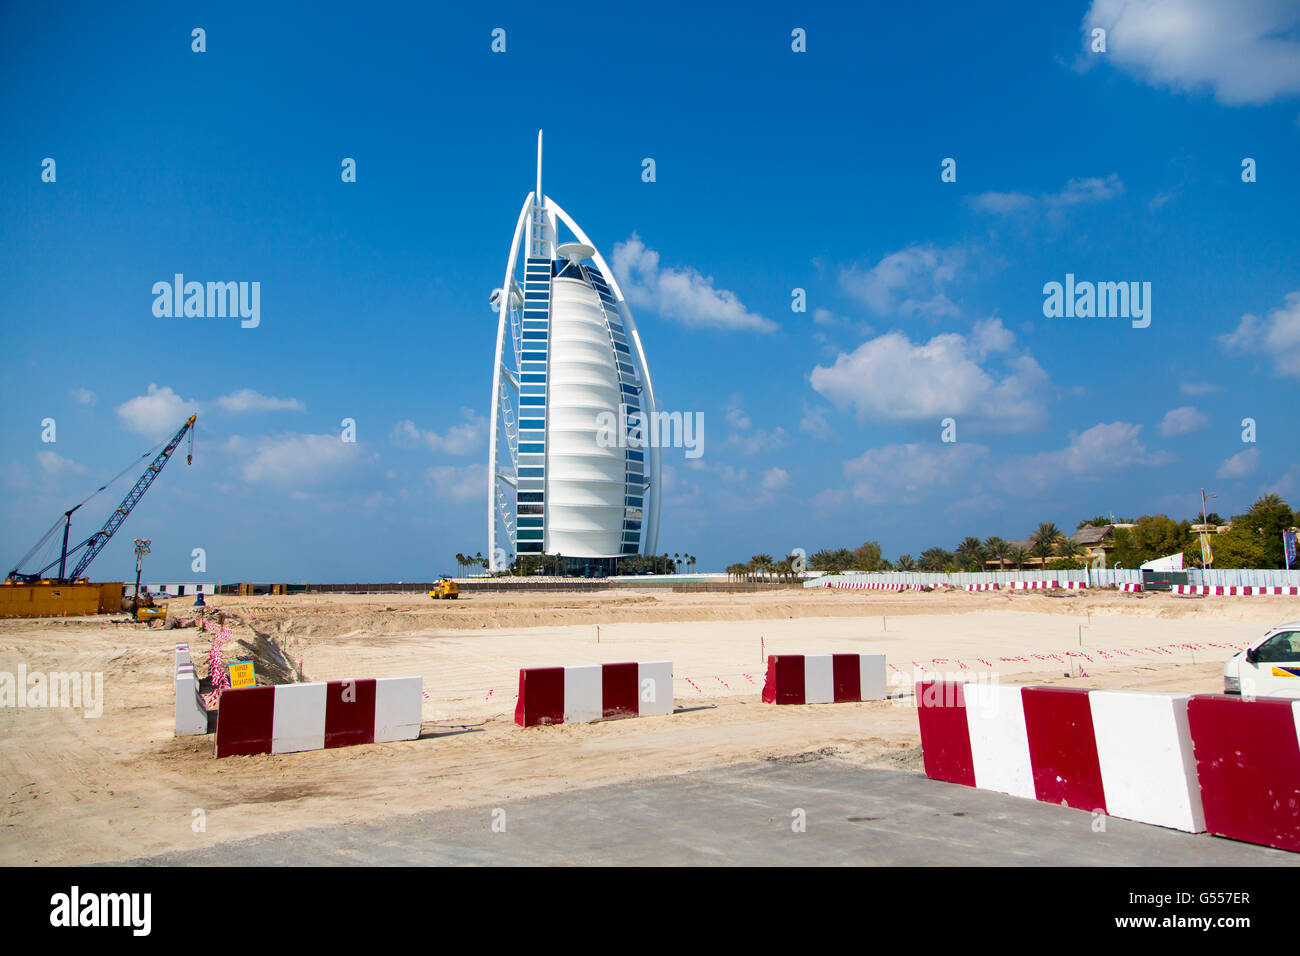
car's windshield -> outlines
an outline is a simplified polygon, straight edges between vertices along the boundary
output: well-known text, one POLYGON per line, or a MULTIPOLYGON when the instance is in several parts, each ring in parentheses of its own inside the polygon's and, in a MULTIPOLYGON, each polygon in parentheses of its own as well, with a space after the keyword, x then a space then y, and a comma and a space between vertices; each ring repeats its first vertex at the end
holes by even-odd
POLYGON ((1287 631, 1276 634, 1260 645, 1256 657, 1257 661, 1263 663, 1293 663, 1300 662, 1300 631, 1287 631))

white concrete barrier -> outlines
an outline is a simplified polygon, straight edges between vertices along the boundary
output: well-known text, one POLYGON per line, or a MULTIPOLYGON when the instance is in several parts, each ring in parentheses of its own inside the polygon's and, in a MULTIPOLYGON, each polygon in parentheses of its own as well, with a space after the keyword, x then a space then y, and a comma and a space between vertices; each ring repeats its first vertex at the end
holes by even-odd
POLYGON ((1031 799, 1036 797, 1020 686, 977 682, 963 684, 965 706, 976 787, 1031 799))
POLYGON ((421 677, 376 678, 376 690, 374 728, 374 743, 417 739, 421 733, 423 692, 421 677))
POLYGON ((208 733, 208 713, 199 693, 199 682, 192 664, 187 644, 178 642, 175 646, 174 677, 174 736, 189 736, 202 735, 208 733))
POLYGON ((1108 814, 1194 833, 1206 830, 1187 711, 1190 695, 1094 690, 1088 694, 1108 814))

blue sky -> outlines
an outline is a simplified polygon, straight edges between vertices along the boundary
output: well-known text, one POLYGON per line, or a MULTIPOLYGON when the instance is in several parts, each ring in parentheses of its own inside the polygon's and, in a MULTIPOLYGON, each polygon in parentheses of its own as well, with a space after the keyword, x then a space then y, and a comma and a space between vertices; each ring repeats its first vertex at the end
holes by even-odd
MULTIPOLYGON (((486 549, 484 473, 495 319, 486 298, 499 283, 516 214, 532 182, 536 130, 546 129, 546 189, 584 228, 625 280, 663 408, 705 414, 704 456, 668 449, 660 549, 696 554, 705 570, 766 553, 880 542, 889 557, 974 535, 1022 537, 1041 520, 1067 527, 1095 513, 1192 515, 1206 486, 1227 515, 1272 489, 1300 501, 1296 414, 1300 353, 1300 3, 1100 2, 1071 4, 829 6, 755 3, 741 13, 662 3, 643 9, 542 5, 278 8, 274 5, 6 5, 0 13, 0 300, 3 304, 0 549, 12 563, 69 507, 198 410, 195 465, 173 462, 92 569, 98 579, 131 574, 130 537, 152 537, 149 578, 295 581, 424 579, 453 569, 453 553, 486 549), (194 280, 261 282, 261 325, 244 329, 236 318, 155 317, 151 287, 179 272, 194 280), (1078 280, 1151 282, 1151 322, 1043 316, 1043 285, 1078 280), (357 182, 341 182, 342 158, 356 158, 357 182), (357 421, 357 443, 339 440, 343 418, 357 421), (205 548, 207 572, 191 573, 191 550, 205 548), (941 419, 955 419, 957 442, 941 442, 941 419), (1096 26, 1106 29, 1106 53, 1089 51, 1096 26), (491 52, 492 29, 506 30, 506 53, 491 52), (193 27, 206 30, 206 53, 191 51, 193 27), (1255 419, 1257 441, 1243 443, 1241 419, 1255 419), (793 29, 806 30, 807 52, 791 50, 793 29), (791 311, 793 289, 806 290, 807 311, 791 311), (946 157, 956 159, 956 182, 940 181, 946 157), (1256 182, 1241 181, 1244 158, 1256 160, 1256 182), (56 442, 42 442, 43 419, 56 420, 56 442), (640 178, 645 157, 656 160, 656 182, 640 178), (55 159, 55 182, 41 181, 44 158, 55 159)), ((85 537, 126 490, 120 486, 73 526, 85 537)))

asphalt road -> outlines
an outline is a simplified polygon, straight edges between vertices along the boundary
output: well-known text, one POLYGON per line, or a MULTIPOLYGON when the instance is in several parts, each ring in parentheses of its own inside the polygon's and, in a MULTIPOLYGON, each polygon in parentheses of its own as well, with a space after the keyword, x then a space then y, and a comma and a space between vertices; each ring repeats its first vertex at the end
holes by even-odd
POLYGON ((1248 866, 1300 864, 1299 855, 1203 835, 1193 835, 1089 813, 930 780, 916 773, 859 767, 828 757, 805 755, 505 803, 501 807, 421 813, 374 822, 304 829, 130 861, 134 865, 224 866, 307 865, 798 865, 937 866, 947 865, 1248 866), (804 830, 796 830, 801 810, 804 830))

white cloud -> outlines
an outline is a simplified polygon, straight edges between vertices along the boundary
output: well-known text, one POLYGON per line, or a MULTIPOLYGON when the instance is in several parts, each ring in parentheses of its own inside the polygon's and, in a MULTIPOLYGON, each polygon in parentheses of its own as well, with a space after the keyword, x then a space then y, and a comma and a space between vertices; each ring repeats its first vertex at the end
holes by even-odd
POLYGON ((85 388, 78 387, 69 390, 69 394, 74 400, 83 405, 92 406, 97 403, 98 398, 95 392, 85 388))
POLYGON ((1242 352, 1266 354, 1272 358, 1275 370, 1279 375, 1300 377, 1300 290, 1286 294, 1284 306, 1272 311, 1263 319, 1248 313, 1243 316, 1237 328, 1233 332, 1219 336, 1219 341, 1230 349, 1242 352))
POLYGON ((1223 479, 1233 479, 1246 477, 1254 473, 1258 466, 1260 454, 1257 447, 1252 447, 1224 460, 1216 472, 1216 477, 1223 479))
POLYGON ((183 399, 168 386, 159 388, 156 384, 150 384, 145 395, 133 397, 115 409, 127 428, 141 434, 156 437, 178 429, 189 416, 197 412, 198 405, 196 401, 183 399))
POLYGON ((913 245, 883 257, 877 264, 865 270, 855 266, 841 271, 840 283, 847 292, 879 314, 919 315, 930 317, 954 316, 959 311, 944 290, 962 275, 968 256, 963 247, 937 248, 931 245, 913 245))
POLYGON ((976 210, 1002 215, 1012 215, 1038 208, 1054 211, 1083 204, 1107 201, 1123 193, 1124 187, 1117 173, 1112 173, 1105 177, 1071 178, 1064 188, 1057 192, 1033 196, 1017 192, 985 192, 970 198, 970 203, 976 210))
POLYGON ((838 407, 854 406, 860 420, 931 421, 937 430, 941 418, 949 416, 987 422, 1018 430, 1036 425, 1043 416, 1042 400, 1048 377, 1031 355, 1010 353, 1015 338, 995 317, 977 325, 968 337, 954 332, 937 335, 927 342, 914 344, 905 334, 895 331, 867 341, 850 353, 841 353, 830 367, 816 366, 809 377, 813 388, 838 407), (1005 353, 1002 372, 988 370, 980 364, 996 352, 1005 353))
POLYGON ((1300 6, 1280 0, 1248 0, 1244 2, 1218 2, 1214 0, 1094 0, 1082 24, 1085 45, 1091 42, 1091 29, 1102 26, 1107 32, 1107 53, 1103 56, 1084 55, 1091 62, 1104 60, 1150 84, 1185 91, 1212 89, 1219 102, 1228 105, 1257 104, 1300 93, 1300 39, 1296 38, 1300 19, 1300 6))
POLYGON ((1069 443, 1064 449, 1008 458, 999 470, 1002 482, 1035 485, 1042 488, 1055 484, 1061 477, 1099 479, 1134 466, 1151 467, 1165 463, 1171 459, 1166 453, 1149 451, 1139 438, 1142 425, 1122 422, 1098 423, 1078 435, 1072 435, 1069 443))
POLYGON ((37 453, 36 457, 39 465, 47 475, 55 476, 67 472, 82 474, 86 473, 87 469, 74 461, 62 457, 51 451, 46 450, 37 453))
POLYGON ((251 438, 235 435, 225 443, 225 451, 235 463, 236 470, 245 482, 294 486, 323 485, 337 479, 361 463, 364 457, 357 442, 343 442, 339 434, 289 434, 251 438))
POLYGON ((714 288, 713 280, 688 267, 680 269, 660 266, 659 253, 646 246, 635 232, 627 241, 615 244, 612 267, 630 304, 638 308, 647 308, 666 318, 688 325, 734 330, 743 329, 766 332, 774 331, 779 327, 775 322, 747 309, 733 291, 714 288))
POLYGON ((729 399, 725 414, 726 421, 734 428, 741 430, 747 430, 752 427, 752 420, 744 410, 741 396, 734 395, 729 399))
POLYGON ((775 467, 764 472, 762 483, 763 490, 767 492, 772 492, 785 487, 789 484, 789 475, 787 471, 779 467, 775 467))
POLYGON ((1168 411, 1159 425, 1160 434, 1165 437, 1172 437, 1184 435, 1206 427, 1209 423, 1208 417, 1191 406, 1184 406, 1168 411))
POLYGON ((434 487, 440 499, 460 504, 483 500, 488 496, 486 467, 481 464, 470 464, 463 466, 440 465, 427 469, 426 478, 434 487))
POLYGON ((831 440, 834 436, 834 432, 826 419, 827 409, 819 406, 811 406, 805 405, 804 412, 799 425, 800 430, 805 432, 820 440, 831 440))
POLYGON ((1223 391, 1221 386, 1208 383, 1185 382, 1180 384, 1180 392, 1187 395, 1197 396, 1216 393, 1223 391))
POLYGON ((217 398, 214 402, 225 411, 233 413, 241 413, 284 410, 306 411, 305 405, 297 399, 266 396, 254 390, 245 388, 217 398))
POLYGON ((404 420, 396 424, 390 434, 390 439, 396 444, 403 447, 423 446, 436 453, 459 455, 470 453, 480 447, 487 432, 487 420, 468 407, 460 409, 464 423, 449 426, 445 433, 421 430, 411 420, 404 420))
POLYGON ((773 430, 753 429, 752 419, 744 409, 740 395, 733 395, 729 400, 725 415, 726 420, 735 430, 727 439, 728 444, 736 445, 744 455, 754 455, 761 451, 770 452, 783 446, 787 437, 786 431, 779 426, 773 430))
MULTIPOLYGON (((867 504, 916 503, 920 492, 945 488, 965 492, 974 476, 987 459, 989 449, 980 445, 966 443, 894 444, 868 450, 858 457, 844 462, 843 474, 851 483, 851 493, 854 498, 867 504)), ((819 496, 823 505, 830 505, 843 500, 835 491, 829 491, 819 496)))

